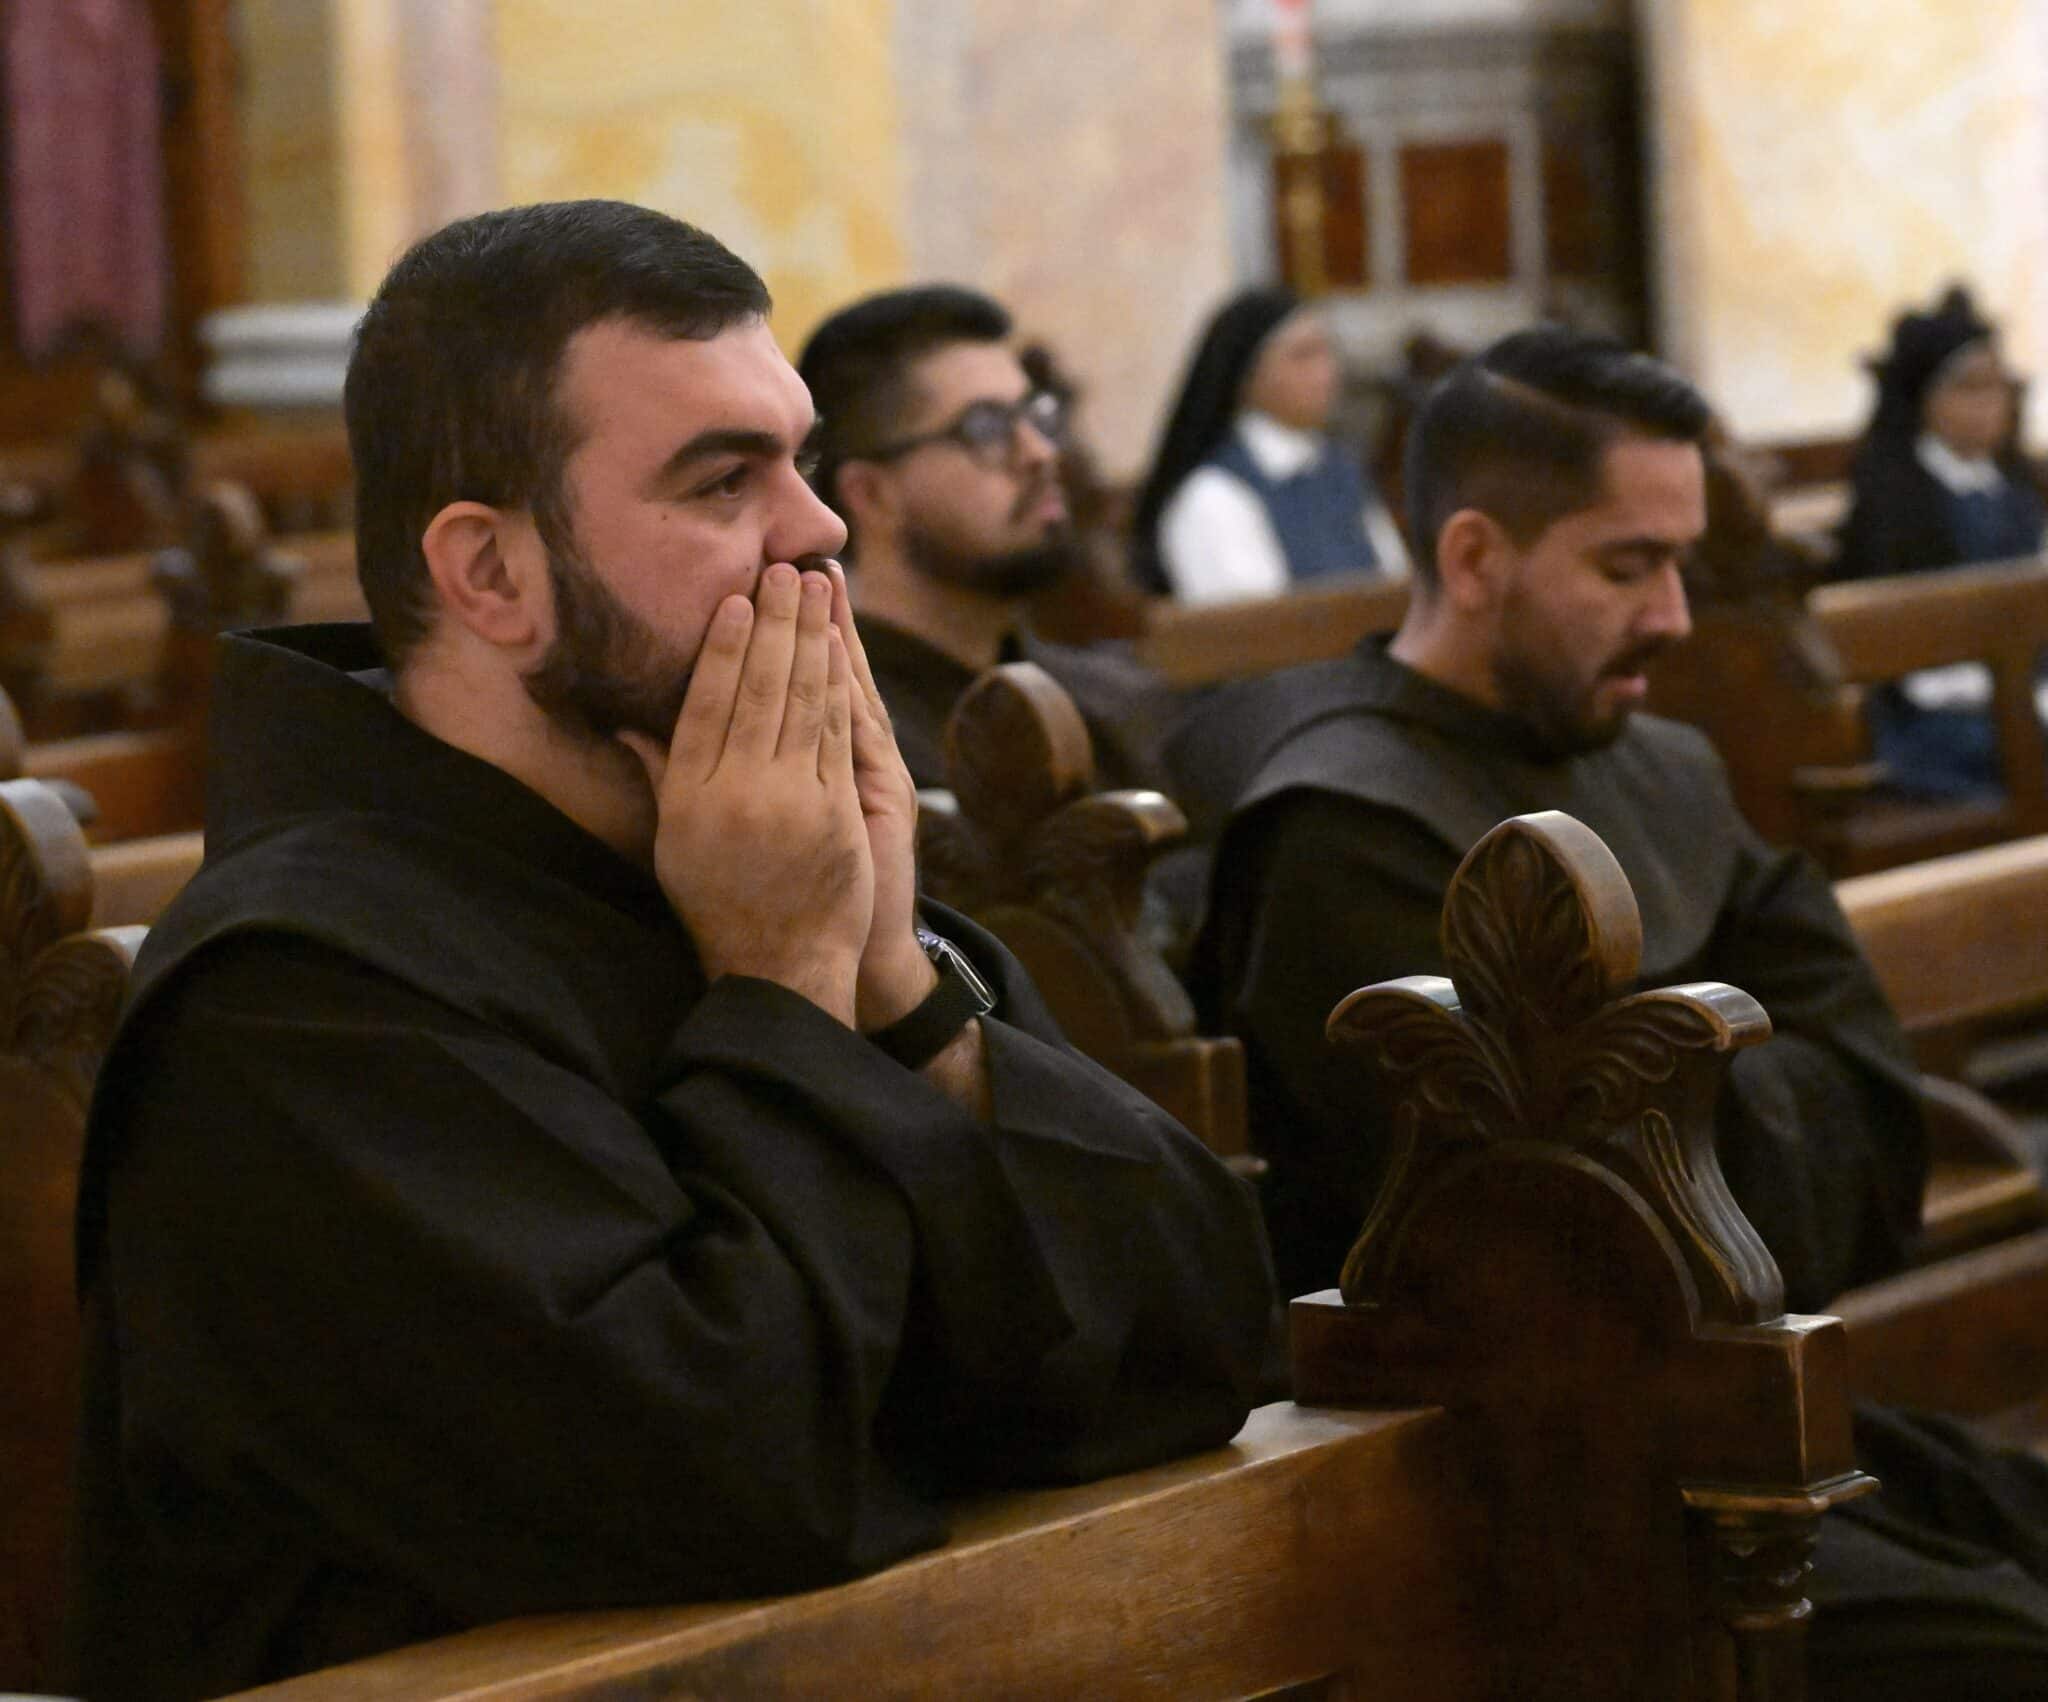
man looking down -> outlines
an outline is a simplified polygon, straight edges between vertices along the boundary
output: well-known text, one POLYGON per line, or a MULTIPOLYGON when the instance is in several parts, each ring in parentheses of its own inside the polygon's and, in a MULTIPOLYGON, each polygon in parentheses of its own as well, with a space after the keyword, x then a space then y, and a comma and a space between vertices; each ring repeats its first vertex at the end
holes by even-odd
POLYGON ((518 1613, 790 1590, 856 1574, 942 1540, 936 1496, 966 1487, 1095 1476, 1227 1440, 1247 1412, 1269 1339, 1273 1288, 1256 1214, 1242 1186, 1160 1111, 1065 1047, 1023 974, 987 934, 915 897, 913 792, 830 556, 845 534, 802 476, 812 400, 769 336, 761 280, 705 233, 645 209, 592 201, 483 214, 427 238, 394 267, 358 330, 345 395, 359 490, 358 563, 374 624, 239 636, 222 655, 206 866, 150 936, 90 1128, 79 1232, 90 1358, 80 1482, 80 1681, 95 1702, 207 1696, 518 1613))
MULTIPOLYGON (((1671 368, 1598 337, 1546 327, 1507 337, 1457 368, 1429 395, 1410 433, 1406 481, 1416 558, 1414 603, 1394 640, 1221 694, 1175 748, 1185 788, 1228 816, 1197 961, 1208 1018, 1245 1038, 1253 1136, 1270 1162, 1267 1216, 1286 1293, 1332 1286, 1375 1186, 1385 1133, 1363 1072, 1324 1039, 1328 1011, 1357 985, 1445 969, 1438 933, 1444 895, 1464 852, 1504 817, 1562 809, 1601 835, 1627 875, 1641 911, 1643 986, 1722 980, 1755 995, 1772 1020, 1772 1038, 1734 1056, 1716 1105, 1717 1152, 1731 1189, 1780 1265, 1790 1311, 1821 1312, 1840 1291, 1898 1270, 1917 1221, 1927 1159, 1910 1053, 1822 875, 1805 856, 1768 849, 1737 812, 1718 758, 1695 730, 1641 714, 1648 665, 1691 631, 1682 570, 1705 529, 1705 400, 1671 368)), ((2048 1692, 2048 1467, 1982 1447, 1956 1422, 1865 1407, 1857 1411, 1857 1451, 1884 1489, 1824 1521, 1812 1590, 1809 1694, 1821 1699, 2033 1698, 2048 1692)))

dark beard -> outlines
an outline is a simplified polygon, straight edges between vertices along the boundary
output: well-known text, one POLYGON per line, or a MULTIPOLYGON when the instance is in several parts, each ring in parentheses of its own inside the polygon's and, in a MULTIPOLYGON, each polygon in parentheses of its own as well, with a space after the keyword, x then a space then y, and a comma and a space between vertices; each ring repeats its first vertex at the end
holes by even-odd
POLYGON ((672 738, 692 674, 690 668, 677 662, 661 639, 627 609, 576 553, 549 548, 548 565, 556 622, 555 638, 541 662, 521 678, 530 697, 559 727, 591 741, 608 740, 622 730, 641 732, 666 748, 672 738))
POLYGON ((976 558, 964 556, 942 543, 930 530, 912 522, 904 527, 902 550, 911 570, 925 577, 1008 601, 1054 585, 1072 569, 1078 557, 1072 528, 1062 523, 1042 542, 1027 549, 976 558))
MULTIPOLYGON (((1626 707, 1600 722, 1570 711, 1546 679, 1523 666, 1519 656, 1507 655, 1496 663, 1495 676, 1504 709, 1528 727, 1544 756, 1556 761, 1608 749, 1623 735, 1635 710, 1626 707)), ((1671 646, 1660 641, 1639 646, 1615 661, 1600 678, 1641 671, 1671 646)))

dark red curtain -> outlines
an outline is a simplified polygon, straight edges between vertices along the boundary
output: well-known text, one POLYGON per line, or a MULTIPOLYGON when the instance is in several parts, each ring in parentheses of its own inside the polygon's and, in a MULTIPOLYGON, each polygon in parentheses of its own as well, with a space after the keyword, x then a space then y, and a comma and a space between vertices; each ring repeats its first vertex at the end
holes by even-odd
POLYGON ((160 117, 160 58, 146 0, 9 0, 0 57, 4 55, 9 262, 21 352, 32 361, 57 353, 69 334, 95 328, 117 348, 142 360, 156 355, 163 341, 169 288, 160 117))

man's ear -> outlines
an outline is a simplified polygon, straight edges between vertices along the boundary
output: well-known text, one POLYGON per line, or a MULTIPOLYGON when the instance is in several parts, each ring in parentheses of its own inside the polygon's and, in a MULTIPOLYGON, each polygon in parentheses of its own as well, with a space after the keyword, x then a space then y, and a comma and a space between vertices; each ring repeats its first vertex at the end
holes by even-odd
POLYGON ((429 523, 420 541, 427 568, 447 616, 487 643, 514 651, 535 648, 551 635, 545 549, 530 518, 477 502, 459 501, 442 508, 429 523))
POLYGON ((1453 607, 1468 613, 1482 612, 1495 602, 1505 585, 1514 550, 1512 541, 1498 522, 1482 511, 1469 508, 1456 511, 1444 522, 1437 539, 1436 564, 1443 593, 1453 607))
POLYGON ((892 529, 897 505, 895 486, 885 467, 871 461, 853 460, 841 465, 836 472, 833 491, 824 494, 827 504, 844 517, 851 531, 858 536, 873 536, 879 530, 892 529))

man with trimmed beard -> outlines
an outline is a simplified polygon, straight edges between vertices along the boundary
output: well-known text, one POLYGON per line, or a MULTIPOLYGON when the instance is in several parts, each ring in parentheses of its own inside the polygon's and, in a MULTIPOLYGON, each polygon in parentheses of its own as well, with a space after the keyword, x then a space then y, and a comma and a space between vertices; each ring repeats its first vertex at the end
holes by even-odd
MULTIPOLYGON (((1543 327, 1506 338, 1456 368, 1429 394, 1410 433, 1406 480, 1416 558, 1414 605, 1398 634, 1338 662, 1293 670, 1222 694, 1174 745, 1183 794, 1227 821, 1195 972, 1206 1018, 1245 1039, 1253 1138, 1271 1164, 1264 1201, 1284 1294, 1332 1287, 1376 1188, 1383 1146, 1365 1075, 1325 1041, 1328 1011, 1358 985, 1446 970, 1438 935, 1444 893, 1464 853, 1502 818, 1558 808, 1589 824, 1615 852, 1641 906, 1643 985, 1722 980, 1755 995, 1772 1019, 1772 1038, 1734 1056, 1716 1107, 1718 1156, 1730 1187, 1781 1266, 1789 1309, 1817 1313, 1840 1291, 1899 1269, 1917 1220, 1926 1160, 1911 1055, 1822 875, 1803 855, 1770 850, 1739 815, 1717 758, 1695 730, 1634 712, 1646 696, 1645 668, 1690 631, 1682 569, 1705 529, 1705 400, 1669 367, 1601 338, 1543 327)), ((1856 1448, 1884 1488, 1824 1521, 1813 1581, 1808 1692, 1817 1702, 2038 1698, 2048 1671, 2048 1468, 2029 1456, 1988 1450, 1951 1419, 1858 1406, 1856 1448)))
POLYGON ((809 338, 797 364, 820 412, 816 488, 847 524, 850 574, 867 652, 911 773, 919 786, 944 787, 943 728, 956 700, 979 673, 1003 660, 1035 661, 1067 689, 1089 725, 1101 781, 1108 786, 1158 786, 1160 745, 1179 707, 1176 693, 1118 643, 1079 647, 1041 641, 1020 629, 1021 604, 1077 566, 1077 546, 1057 472, 1067 421, 1059 397, 1034 387, 1010 345, 1011 315, 990 297, 957 286, 933 285, 888 291, 862 299, 826 319, 809 338))
POLYGON ((844 535, 801 471, 815 410, 770 334, 761 279, 703 231, 623 203, 580 202, 488 212, 427 237, 393 268, 358 329, 344 399, 358 482, 357 562, 374 623, 232 636, 220 660, 205 866, 151 932, 92 1113, 78 1219, 88 1367, 79 1461, 78 1692, 104 1702, 210 1697, 511 1615, 786 1591, 852 1576, 944 1539, 943 1495, 972 1487, 1097 1476, 1228 1439, 1261 1377, 1274 1312, 1269 1262, 1243 1186, 1164 1113, 1066 1047, 1023 973, 987 933, 916 896, 915 800, 831 555, 844 535))
POLYGON ((1643 909, 1645 985, 1721 979, 1757 995, 1773 1019, 1775 1039, 1737 1057, 1719 1107, 1722 1164, 1734 1192, 1780 1263, 1794 1309, 1820 1310, 1841 1290, 1897 1268, 1916 1223, 1926 1157, 1909 1053, 1819 871, 1802 857, 1768 850, 1735 810, 1718 758, 1694 729, 1634 713, 1646 696, 1645 668, 1691 630, 1682 569, 1704 530, 1706 402, 1675 371, 1604 340, 1547 327, 1509 337, 1456 369, 1430 395, 1409 438, 1407 484, 1418 563, 1413 604, 1399 633, 1338 662, 1294 670, 1223 693, 1176 741, 1173 766, 1198 814, 1227 818, 1194 977, 1208 1021, 1245 1039, 1253 1100, 1251 1126, 1272 1167, 1266 1205, 1284 1292, 1332 1285, 1376 1185, 1380 1152, 1357 1070, 1324 1043, 1323 1020, 1344 993, 1381 978, 1442 972, 1437 926, 1447 883, 1467 849, 1504 817, 1555 807, 1586 821, 1614 849, 1643 909))

